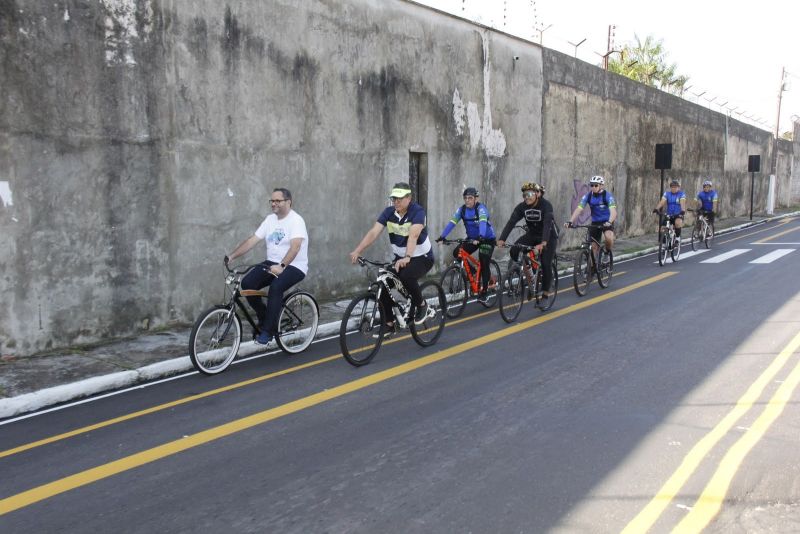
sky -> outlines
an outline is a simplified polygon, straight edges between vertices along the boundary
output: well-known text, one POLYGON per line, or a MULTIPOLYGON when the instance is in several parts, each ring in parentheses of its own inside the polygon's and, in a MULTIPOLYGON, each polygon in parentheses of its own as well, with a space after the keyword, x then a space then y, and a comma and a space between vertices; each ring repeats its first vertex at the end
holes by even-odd
POLYGON ((649 36, 662 41, 667 61, 677 65, 677 74, 688 76, 684 98, 775 134, 782 67, 786 69, 781 105, 780 134, 792 130, 792 115, 800 122, 800 30, 800 3, 793 0, 765 0, 750 3, 713 0, 675 0, 660 2, 641 0, 591 1, 577 0, 413 0, 538 43, 595 65, 601 64, 601 57, 608 49, 609 26, 613 25, 613 49, 649 36))

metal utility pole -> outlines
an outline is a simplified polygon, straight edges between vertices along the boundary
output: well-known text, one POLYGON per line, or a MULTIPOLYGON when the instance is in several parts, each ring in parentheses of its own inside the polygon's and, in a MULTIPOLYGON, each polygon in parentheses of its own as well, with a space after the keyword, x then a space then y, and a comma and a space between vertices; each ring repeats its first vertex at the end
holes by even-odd
POLYGON ((786 72, 783 66, 778 96, 777 115, 776 120, 775 133, 773 145, 773 150, 771 168, 771 175, 777 175, 777 159, 778 141, 779 133, 780 115, 782 95, 785 89, 784 81, 786 72))
POLYGON ((612 53, 613 49, 613 39, 614 35, 615 25, 611 24, 608 28, 607 53, 604 57, 603 65, 605 70, 608 70, 608 56, 612 53))

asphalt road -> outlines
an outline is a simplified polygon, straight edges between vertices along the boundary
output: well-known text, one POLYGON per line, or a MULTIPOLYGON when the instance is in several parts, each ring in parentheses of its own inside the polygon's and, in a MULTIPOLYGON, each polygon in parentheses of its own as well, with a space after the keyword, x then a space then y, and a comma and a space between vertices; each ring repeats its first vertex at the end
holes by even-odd
POLYGON ((406 336, 388 342, 370 365, 356 370, 340 358, 337 339, 316 343, 303 355, 288 357, 278 353, 237 363, 219 377, 190 375, 0 425, 0 532, 617 532, 672 531, 747 532, 800 531, 800 415, 796 409, 800 376, 800 219, 780 221, 719 237, 712 250, 689 257, 659 268, 653 255, 618 264, 609 289, 592 285, 586 298, 577 297, 566 277, 553 310, 543 314, 527 303, 515 325, 504 324, 497 312, 470 303, 463 318, 449 322, 437 345, 424 350, 406 336), (712 260, 734 250, 745 251, 718 262, 712 260))

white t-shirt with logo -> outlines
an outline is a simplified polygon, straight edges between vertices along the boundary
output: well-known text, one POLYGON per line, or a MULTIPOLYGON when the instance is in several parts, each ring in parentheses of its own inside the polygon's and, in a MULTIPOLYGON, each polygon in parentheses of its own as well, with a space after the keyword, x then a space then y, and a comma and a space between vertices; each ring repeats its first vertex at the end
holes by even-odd
POLYGON ((254 234, 259 238, 265 239, 267 250, 266 259, 275 263, 281 262, 290 248, 292 238, 303 238, 300 249, 290 264, 307 275, 308 267, 308 235, 304 219, 291 209, 285 218, 280 219, 273 213, 266 217, 254 234))

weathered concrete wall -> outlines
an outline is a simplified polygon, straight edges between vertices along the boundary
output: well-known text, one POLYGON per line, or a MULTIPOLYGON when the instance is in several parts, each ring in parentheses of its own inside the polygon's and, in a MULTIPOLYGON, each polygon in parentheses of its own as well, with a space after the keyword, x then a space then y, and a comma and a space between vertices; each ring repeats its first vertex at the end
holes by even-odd
MULTIPOLYGON (((427 153, 429 222, 432 234, 439 232, 457 205, 464 185, 478 186, 499 230, 517 200, 521 181, 543 181, 563 221, 575 193, 575 182, 599 172, 608 176, 624 215, 623 231, 642 232, 658 193, 658 173, 652 169, 654 143, 675 142, 674 174, 688 183, 710 174, 721 183, 725 213, 743 213, 747 154, 758 153, 769 162, 770 135, 739 123, 723 116, 524 41, 400 0, 321 1, 74 0, 64 3, 7 1, 0 3, 0 229, 0 291, 5 297, 0 313, 0 354, 20 354, 132 333, 174 321, 191 322, 196 313, 222 297, 221 257, 254 231, 269 209, 266 199, 275 186, 289 187, 310 229, 311 270, 304 284, 321 298, 343 297, 364 282, 363 274, 345 259, 385 203, 389 186, 409 173, 409 152, 427 153)), ((780 192, 788 191, 789 157, 779 161, 780 192)), ((369 254, 380 257, 389 251, 384 239, 369 254)), ((758 185, 757 200, 763 204, 767 186, 758 185)), ((249 256, 255 262, 263 256, 261 248, 249 256)))

